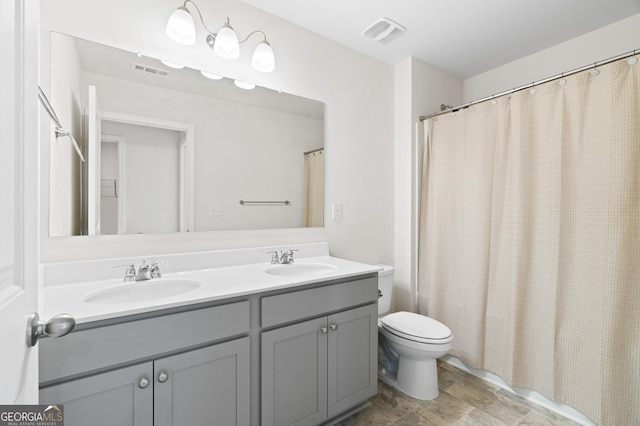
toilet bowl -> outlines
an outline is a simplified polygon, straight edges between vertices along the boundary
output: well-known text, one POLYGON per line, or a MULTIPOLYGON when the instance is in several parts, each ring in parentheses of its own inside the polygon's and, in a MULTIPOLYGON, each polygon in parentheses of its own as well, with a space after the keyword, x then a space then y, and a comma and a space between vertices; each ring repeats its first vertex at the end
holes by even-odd
POLYGON ((388 313, 390 309, 393 284, 393 267, 385 265, 377 265, 382 268, 379 274, 378 328, 379 332, 379 378, 404 393, 415 398, 423 400, 431 400, 438 396, 437 368, 436 359, 446 354, 452 347, 453 337, 449 328, 434 319, 416 313, 402 312, 388 313))

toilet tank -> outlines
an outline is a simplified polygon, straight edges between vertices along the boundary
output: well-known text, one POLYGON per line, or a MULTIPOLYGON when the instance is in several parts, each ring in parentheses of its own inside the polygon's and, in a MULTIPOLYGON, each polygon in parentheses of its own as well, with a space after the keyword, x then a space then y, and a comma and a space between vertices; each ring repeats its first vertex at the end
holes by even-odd
POLYGON ((381 295, 378 300, 378 315, 388 313, 391 309, 392 294, 393 290, 394 276, 394 267, 392 266, 379 264, 381 265, 375 265, 381 268, 378 272, 378 288, 381 295))

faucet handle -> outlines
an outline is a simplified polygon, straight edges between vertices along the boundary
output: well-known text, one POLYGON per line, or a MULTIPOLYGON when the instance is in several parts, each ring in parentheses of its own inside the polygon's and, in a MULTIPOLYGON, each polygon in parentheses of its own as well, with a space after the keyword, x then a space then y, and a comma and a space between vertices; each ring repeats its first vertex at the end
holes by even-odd
POLYGON ((266 254, 272 254, 271 260, 271 264, 275 264, 280 263, 279 260, 279 254, 277 250, 273 250, 265 253, 266 254))
POLYGON ((293 263, 294 261, 294 257, 293 259, 294 252, 300 251, 297 249, 289 249, 287 252, 287 263, 293 263))
POLYGON ((125 268, 126 268, 125 272, 124 281, 132 281, 136 280, 137 275, 135 267, 133 263, 129 264, 117 265, 113 267, 114 269, 125 268))
POLYGON ((162 275, 160 269, 160 265, 167 265, 171 264, 167 261, 162 260, 158 260, 151 263, 150 268, 150 272, 151 278, 160 278, 162 275))

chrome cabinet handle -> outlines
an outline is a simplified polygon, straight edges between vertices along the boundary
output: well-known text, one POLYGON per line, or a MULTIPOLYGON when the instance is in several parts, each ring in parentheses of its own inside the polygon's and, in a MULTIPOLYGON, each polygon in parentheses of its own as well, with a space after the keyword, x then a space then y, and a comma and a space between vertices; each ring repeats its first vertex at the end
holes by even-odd
POLYGON ((167 373, 163 371, 164 372, 160 372, 158 376, 158 380, 160 383, 164 383, 168 380, 168 376, 169 377, 167 373))
POLYGON ((328 330, 326 325, 322 325, 320 329, 323 334, 327 334, 327 332, 328 330))
POLYGON ((142 377, 139 381, 138 386, 139 384, 139 388, 144 389, 148 387, 150 383, 147 377, 142 377))
POLYGON ((337 328, 337 324, 333 323, 331 324, 330 325, 331 330, 335 331, 336 329, 337 331, 338 326, 337 328))
POLYGON ((39 337, 46 335, 52 337, 61 337, 71 332, 75 326, 75 320, 73 316, 69 314, 62 314, 54 316, 48 322, 41 321, 37 313, 29 314, 27 326, 26 335, 27 347, 33 347, 37 342, 39 337))

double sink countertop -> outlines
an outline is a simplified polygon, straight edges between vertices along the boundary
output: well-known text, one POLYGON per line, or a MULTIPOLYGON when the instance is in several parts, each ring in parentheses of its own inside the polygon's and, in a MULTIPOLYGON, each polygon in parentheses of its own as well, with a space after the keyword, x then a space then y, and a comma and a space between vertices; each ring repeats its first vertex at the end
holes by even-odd
MULTIPOLYGON (((49 318, 61 313, 72 314, 78 324, 194 304, 238 297, 269 291, 297 287, 324 281, 346 278, 379 271, 381 267, 346 260, 325 254, 312 257, 302 257, 289 264, 273 264, 266 262, 229 265, 175 272, 168 271, 159 278, 141 281, 125 281, 113 278, 89 281, 80 281, 59 285, 45 285, 40 292, 40 310, 42 318, 49 318)), ((317 254, 319 250, 307 250, 312 254, 317 254)))

